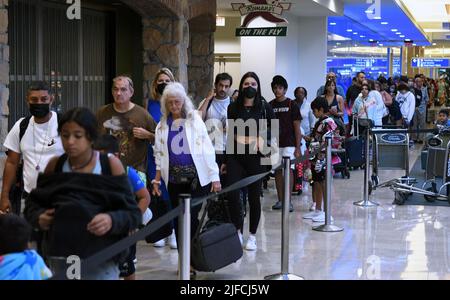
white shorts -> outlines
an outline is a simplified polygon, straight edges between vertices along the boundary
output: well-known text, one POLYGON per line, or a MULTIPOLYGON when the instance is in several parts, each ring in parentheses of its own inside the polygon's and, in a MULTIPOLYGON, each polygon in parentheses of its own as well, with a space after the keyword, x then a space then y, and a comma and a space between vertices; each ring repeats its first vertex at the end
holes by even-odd
MULTIPOLYGON (((289 157, 291 160, 292 161, 296 159, 294 154, 295 152, 295 147, 282 147, 284 148, 279 148, 280 158, 281 159, 284 157, 289 157)), ((291 168, 294 169, 295 169, 295 165, 291 165, 291 168)))

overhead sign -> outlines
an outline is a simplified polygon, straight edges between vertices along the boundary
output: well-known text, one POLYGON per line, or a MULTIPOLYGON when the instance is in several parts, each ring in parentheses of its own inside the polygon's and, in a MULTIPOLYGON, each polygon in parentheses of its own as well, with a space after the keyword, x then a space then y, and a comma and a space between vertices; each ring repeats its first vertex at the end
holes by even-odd
POLYGON ((248 25, 256 18, 260 17, 267 21, 275 24, 288 23, 288 21, 280 16, 286 11, 289 11, 291 7, 291 3, 279 1, 267 0, 247 0, 252 4, 248 5, 244 3, 233 3, 231 4, 234 11, 240 11, 241 16, 245 16, 241 27, 236 29, 236 36, 287 36, 287 27, 259 28, 248 28, 248 25))
POLYGON ((287 36, 287 27, 270 27, 266 28, 237 28, 236 31, 236 36, 287 36))
POLYGON ((450 67, 450 59, 446 58, 413 58, 411 64, 412 68, 433 68, 450 67))

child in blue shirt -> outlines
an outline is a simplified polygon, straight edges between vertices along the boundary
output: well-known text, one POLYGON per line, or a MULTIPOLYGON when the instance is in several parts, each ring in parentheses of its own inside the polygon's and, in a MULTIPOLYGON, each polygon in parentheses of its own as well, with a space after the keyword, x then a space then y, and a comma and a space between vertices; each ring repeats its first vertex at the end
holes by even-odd
POLYGON ((25 219, 13 214, 0 214, 0 280, 45 280, 52 277, 52 273, 37 252, 29 249, 29 243, 31 236, 31 228, 25 219))

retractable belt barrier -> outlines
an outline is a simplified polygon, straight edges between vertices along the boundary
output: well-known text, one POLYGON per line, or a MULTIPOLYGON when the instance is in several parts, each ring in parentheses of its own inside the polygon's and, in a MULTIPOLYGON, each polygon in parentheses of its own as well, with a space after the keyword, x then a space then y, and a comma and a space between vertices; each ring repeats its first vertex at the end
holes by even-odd
MULTIPOLYGON (((81 263, 82 279, 84 274, 93 269, 102 263, 107 261, 141 240, 145 240, 145 237, 155 232, 165 224, 178 217, 183 211, 183 207, 177 206, 151 224, 139 230, 135 233, 109 246, 89 257, 82 260, 81 263)), ((202 204, 207 200, 216 198, 221 195, 234 190, 238 190, 255 182, 267 176, 271 171, 247 177, 242 180, 231 185, 223 189, 217 193, 213 193, 203 197, 195 198, 191 200, 191 208, 202 204)), ((305 161, 309 159, 310 155, 302 155, 295 160, 291 161, 291 165, 305 161)), ((66 274, 56 274, 50 279, 55 280, 67 280, 66 274)), ((281 163, 272 170, 282 169, 284 167, 281 163)))

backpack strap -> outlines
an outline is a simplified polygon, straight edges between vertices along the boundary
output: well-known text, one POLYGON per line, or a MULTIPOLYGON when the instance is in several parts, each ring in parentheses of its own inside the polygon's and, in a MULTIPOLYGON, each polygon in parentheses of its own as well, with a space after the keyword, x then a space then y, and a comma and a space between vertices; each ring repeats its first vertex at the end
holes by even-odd
POLYGON ((67 161, 68 157, 69 156, 65 153, 59 157, 57 162, 55 166, 54 173, 62 173, 63 171, 63 166, 66 161, 67 161))
POLYGON ((32 116, 27 116, 20 122, 19 129, 20 127, 19 136, 19 142, 21 141, 28 127, 31 117, 32 116))
POLYGON ((102 170, 102 175, 112 175, 112 173, 109 159, 108 154, 105 154, 101 153, 100 156, 100 162, 102 170))

